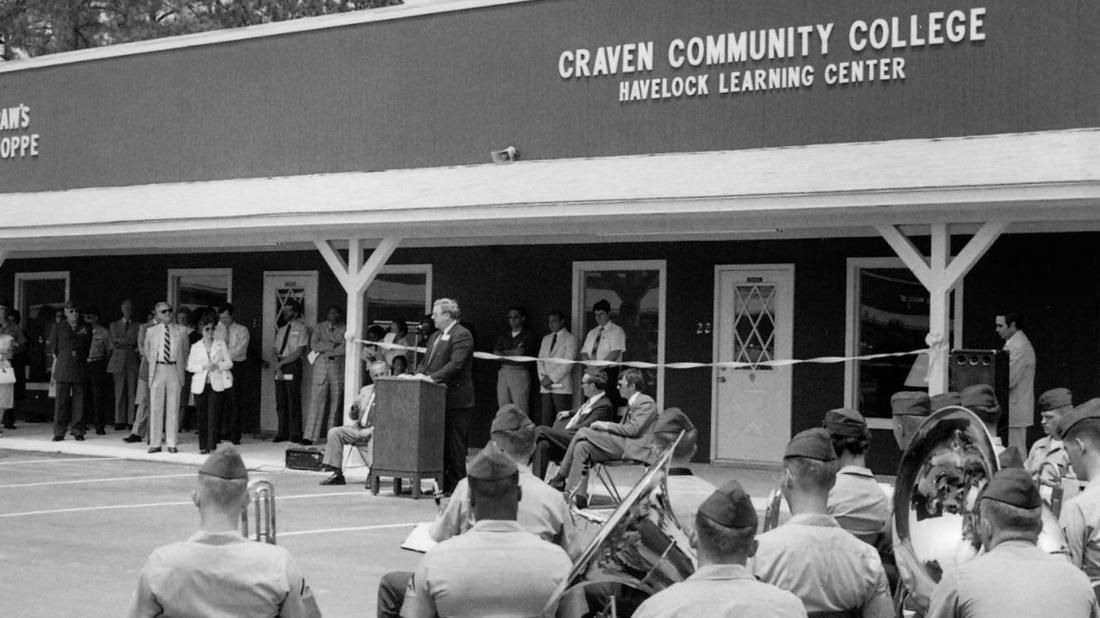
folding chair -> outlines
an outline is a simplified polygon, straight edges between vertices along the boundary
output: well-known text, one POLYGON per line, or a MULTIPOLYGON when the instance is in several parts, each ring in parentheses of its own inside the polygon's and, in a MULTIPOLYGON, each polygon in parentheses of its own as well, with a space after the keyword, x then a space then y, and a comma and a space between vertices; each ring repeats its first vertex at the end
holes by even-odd
POLYGON ((622 495, 618 490, 612 477, 609 469, 614 468, 620 468, 630 466, 642 466, 642 476, 649 471, 650 464, 648 462, 630 459, 612 460, 601 462, 592 463, 588 465, 588 474, 585 483, 593 476, 598 479, 606 490, 616 506, 622 502, 622 495))
POLYGON ((363 467, 370 468, 373 455, 372 450, 373 440, 363 443, 344 445, 344 454, 342 464, 342 469, 347 469, 353 467, 363 467), (360 463, 352 464, 353 459, 358 459, 360 463))

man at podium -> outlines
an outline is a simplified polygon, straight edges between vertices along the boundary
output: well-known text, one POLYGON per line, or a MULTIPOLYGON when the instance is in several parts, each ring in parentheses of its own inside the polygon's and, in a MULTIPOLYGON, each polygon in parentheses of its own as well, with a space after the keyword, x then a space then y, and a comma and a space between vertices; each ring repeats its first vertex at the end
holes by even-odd
POLYGON ((458 323, 461 315, 459 305, 453 299, 441 298, 434 301, 431 316, 436 329, 427 342, 425 355, 417 369, 417 373, 426 375, 434 382, 446 386, 444 426, 444 492, 450 494, 456 485, 466 474, 465 466, 468 428, 475 403, 472 376, 472 364, 474 344, 471 332, 458 323))

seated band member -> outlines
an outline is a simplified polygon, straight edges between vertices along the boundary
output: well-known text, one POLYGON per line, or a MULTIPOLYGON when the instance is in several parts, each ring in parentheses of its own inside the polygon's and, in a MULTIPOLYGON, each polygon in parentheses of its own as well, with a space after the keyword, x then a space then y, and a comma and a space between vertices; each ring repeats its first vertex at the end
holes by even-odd
MULTIPOLYGON (((330 477, 320 482, 321 485, 344 485, 346 482, 342 472, 343 448, 346 444, 360 446, 368 443, 373 433, 372 413, 375 405, 375 387, 373 383, 362 388, 357 400, 352 406, 350 412, 351 421, 343 426, 331 428, 327 434, 325 452, 321 465, 334 472, 330 477)), ((369 368, 369 374, 372 380, 389 375, 389 367, 383 360, 372 362, 369 368)))
MULTIPOLYGON (((534 424, 517 406, 509 404, 498 410, 491 426, 491 444, 495 444, 516 463, 519 483, 522 494, 516 518, 522 528, 544 540, 559 546, 572 558, 577 558, 584 548, 578 539, 576 530, 563 495, 533 475, 525 463, 529 460, 534 446, 534 424)), ((459 481, 446 507, 429 528, 429 534, 434 541, 441 542, 465 533, 475 525, 475 517, 471 506, 469 481, 464 479, 459 481)), ((390 572, 383 576, 379 586, 377 609, 379 618, 397 616, 400 610, 409 578, 412 574, 408 572, 390 572)))
POLYGON ((1047 435, 1035 442, 1030 449, 1024 468, 1036 479, 1044 481, 1052 481, 1056 475, 1052 467, 1057 469, 1063 476, 1072 475, 1068 457, 1061 441, 1055 437, 1055 431, 1062 417, 1073 409, 1072 394, 1067 388, 1055 388, 1042 393, 1035 404, 1040 413, 1042 426, 1047 435))
POLYGON ((855 410, 842 408, 828 411, 824 419, 824 427, 828 431, 838 458, 838 469, 835 483, 828 495, 828 513, 836 519, 839 525, 867 543, 875 545, 887 530, 890 514, 890 506, 885 493, 866 464, 865 459, 871 436, 870 431, 863 416, 855 410))
POLYGON ((1071 562, 1079 568, 1094 582, 1100 581, 1100 399, 1092 399, 1074 408, 1061 419, 1056 434, 1062 441, 1077 478, 1088 483, 1081 492, 1064 503, 1059 516, 1060 524, 1066 535, 1071 562))
POLYGON ((788 444, 783 460, 784 474, 781 491, 793 516, 786 523, 757 537, 758 548, 752 562, 752 569, 757 578, 794 594, 801 599, 807 612, 848 612, 865 617, 887 618, 894 616, 883 566, 876 550, 844 530, 827 512, 828 495, 835 482, 836 458, 829 435, 822 427, 797 433, 788 444))
POLYGON ((1002 412, 992 386, 984 384, 978 384, 967 387, 960 393, 961 405, 974 413, 982 420, 991 438, 995 453, 1002 468, 1010 467, 1023 468, 1023 455, 1016 447, 1005 447, 997 433, 997 424, 1002 412))
POLYGON ((588 503, 587 482, 587 464, 605 461, 626 459, 646 461, 651 454, 652 436, 649 430, 656 421, 658 413, 655 401, 640 390, 645 383, 641 370, 631 368, 621 372, 618 381, 619 395, 627 400, 628 409, 621 423, 605 421, 594 422, 587 428, 579 430, 571 442, 562 461, 560 470, 550 484, 568 492, 574 490, 578 506, 585 509, 588 503))
POLYGON ((248 473, 241 458, 232 446, 224 445, 205 460, 198 473, 197 487, 192 496, 200 515, 200 531, 186 541, 157 548, 149 557, 142 570, 129 612, 131 618, 162 616, 321 617, 314 597, 291 555, 285 548, 245 539, 239 531, 242 510, 248 503, 248 473))
POLYGON ((1042 527, 1042 503, 1036 486, 1025 469, 1000 470, 987 485, 981 497, 978 532, 986 553, 958 565, 944 574, 934 591, 926 618, 1005 616, 1047 616, 1092 618, 1098 616, 1097 602, 1087 577, 1060 558, 1048 554, 1036 545, 1042 527))
POLYGON ((669 501, 676 519, 684 530, 690 537, 694 532, 695 514, 701 504, 712 495, 717 488, 707 480, 694 475, 689 465, 697 450, 697 430, 691 421, 678 408, 671 408, 662 413, 654 429, 654 441, 655 453, 659 454, 672 445, 682 430, 685 434, 676 445, 670 463, 666 480, 669 501))
POLYGON ((557 414, 553 427, 540 426, 536 427, 536 444, 532 462, 532 471, 539 478, 545 478, 547 468, 550 462, 560 462, 573 438, 579 430, 590 426, 593 422, 610 420, 612 416, 612 405, 605 392, 607 377, 603 370, 595 370, 583 375, 581 379, 581 390, 586 399, 576 410, 566 410, 557 414))
POLYGON ((893 433, 899 449, 903 452, 907 450, 908 446, 916 432, 930 414, 931 402, 928 394, 924 392, 910 391, 902 391, 894 394, 891 398, 891 405, 893 425, 893 433))
POLYGON ((409 582, 400 615, 406 618, 434 618, 438 616, 540 616, 560 583, 570 574, 572 562, 564 550, 525 530, 516 520, 523 495, 516 462, 491 442, 471 463, 468 470, 469 501, 476 523, 466 533, 444 541, 427 551, 409 582))
POLYGON ((718 618, 747 616, 770 618, 806 616, 806 611, 798 597, 775 586, 757 581, 745 565, 756 549, 757 514, 749 496, 736 481, 730 481, 713 493, 702 503, 693 519, 699 568, 687 579, 669 587, 646 600, 634 614, 635 618, 692 618, 705 616, 718 618))

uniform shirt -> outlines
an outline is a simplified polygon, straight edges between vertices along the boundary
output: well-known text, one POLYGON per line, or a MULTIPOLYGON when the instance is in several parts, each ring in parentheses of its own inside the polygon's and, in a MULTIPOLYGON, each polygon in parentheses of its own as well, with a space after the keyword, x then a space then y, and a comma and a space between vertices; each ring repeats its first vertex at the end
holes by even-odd
POLYGON ((759 545, 751 564, 754 574, 761 580, 788 591, 801 599, 807 612, 862 610, 862 617, 891 618, 894 614, 881 561, 875 549, 841 528, 831 516, 820 514, 799 514, 791 517, 787 523, 757 537, 759 545))
POLYGON ((633 614, 635 618, 697 618, 701 617, 734 618, 749 616, 756 618, 776 618, 805 617, 807 612, 799 599, 792 594, 772 585, 756 581, 752 574, 743 564, 704 565, 682 582, 674 584, 646 600, 633 614))
POLYGON ((312 593, 289 552, 284 548, 248 540, 236 532, 210 533, 200 531, 186 541, 155 549, 144 565, 129 613, 130 618, 161 616, 193 616, 234 618, 284 616, 289 617, 317 617, 321 615, 312 593))
MULTIPOLYGON (((519 483, 522 493, 517 516, 518 521, 524 530, 561 547, 573 558, 578 557, 583 549, 577 538, 577 532, 562 493, 554 489, 533 474, 528 466, 519 465, 519 483)), ((458 482, 444 511, 431 525, 428 533, 437 543, 467 532, 475 525, 472 511, 469 505, 469 482, 464 478, 458 482)))
MULTIPOLYGON (((219 339, 226 342, 226 346, 229 352, 231 360, 235 363, 246 361, 248 347, 250 339, 250 334, 248 328, 242 324, 234 322, 227 328, 220 321, 215 328, 214 339, 219 339)), ((281 339, 277 341, 281 344, 281 339)))
POLYGON ((683 529, 691 536, 695 531, 695 516, 701 504, 715 492, 717 488, 712 484, 704 479, 693 475, 690 469, 679 467, 670 467, 666 479, 669 503, 672 508, 673 513, 683 529))
POLYGON ((587 333, 586 338, 581 350, 582 354, 588 354, 591 359, 598 360, 603 359, 614 351, 626 352, 626 338, 625 331, 620 327, 609 320, 604 326, 596 326, 587 333), (598 348, 594 349, 597 334, 599 337, 598 348))
POLYGON ((309 331, 305 324, 297 318, 278 329, 274 342, 274 351, 279 359, 292 355, 296 351, 309 345, 309 331), (286 342, 285 347, 283 344, 285 336, 286 342), (286 334, 289 329, 289 335, 286 334))
POLYGON ((465 617, 528 617, 539 616, 558 586, 570 573, 573 564, 565 551, 524 530, 517 521, 495 520, 478 521, 469 531, 431 548, 423 557, 409 582, 401 614, 404 618, 465 617))
POLYGON ((1067 451, 1065 449, 1062 441, 1054 439, 1050 436, 1045 436, 1035 442, 1029 452, 1024 468, 1037 479, 1047 481, 1053 480, 1055 475, 1049 466, 1043 465, 1048 462, 1058 468, 1063 476, 1073 477, 1067 451))
POLYGON ((92 334, 91 342, 87 359, 90 363, 104 360, 110 347, 110 334, 108 329, 98 324, 91 324, 92 334))
POLYGON ((1098 616, 1097 602, 1087 578, 1071 565, 1042 551, 1033 543, 1021 540, 1010 540, 999 544, 990 551, 965 562, 946 573, 934 590, 926 618, 954 617, 997 618, 1012 616, 1049 616, 1053 618, 1094 618, 1098 616))
POLYGON ((887 523, 890 518, 890 507, 886 494, 874 478, 873 473, 865 467, 845 466, 838 471, 835 484, 828 495, 828 511, 837 521, 840 526, 866 542, 874 543, 876 537, 886 530, 887 523))
POLYGON ((1063 504, 1060 515, 1060 523, 1067 540, 1071 562, 1082 570, 1093 581, 1100 581, 1100 480, 1095 480, 1090 482, 1084 490, 1063 504))

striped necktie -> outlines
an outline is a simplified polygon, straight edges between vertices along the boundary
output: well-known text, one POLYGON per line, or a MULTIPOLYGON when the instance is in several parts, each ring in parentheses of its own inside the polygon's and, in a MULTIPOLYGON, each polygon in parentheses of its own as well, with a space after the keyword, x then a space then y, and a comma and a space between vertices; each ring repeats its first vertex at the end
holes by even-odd
POLYGON ((164 329, 163 360, 163 362, 168 363, 172 361, 171 350, 171 342, 169 325, 165 324, 164 329))

